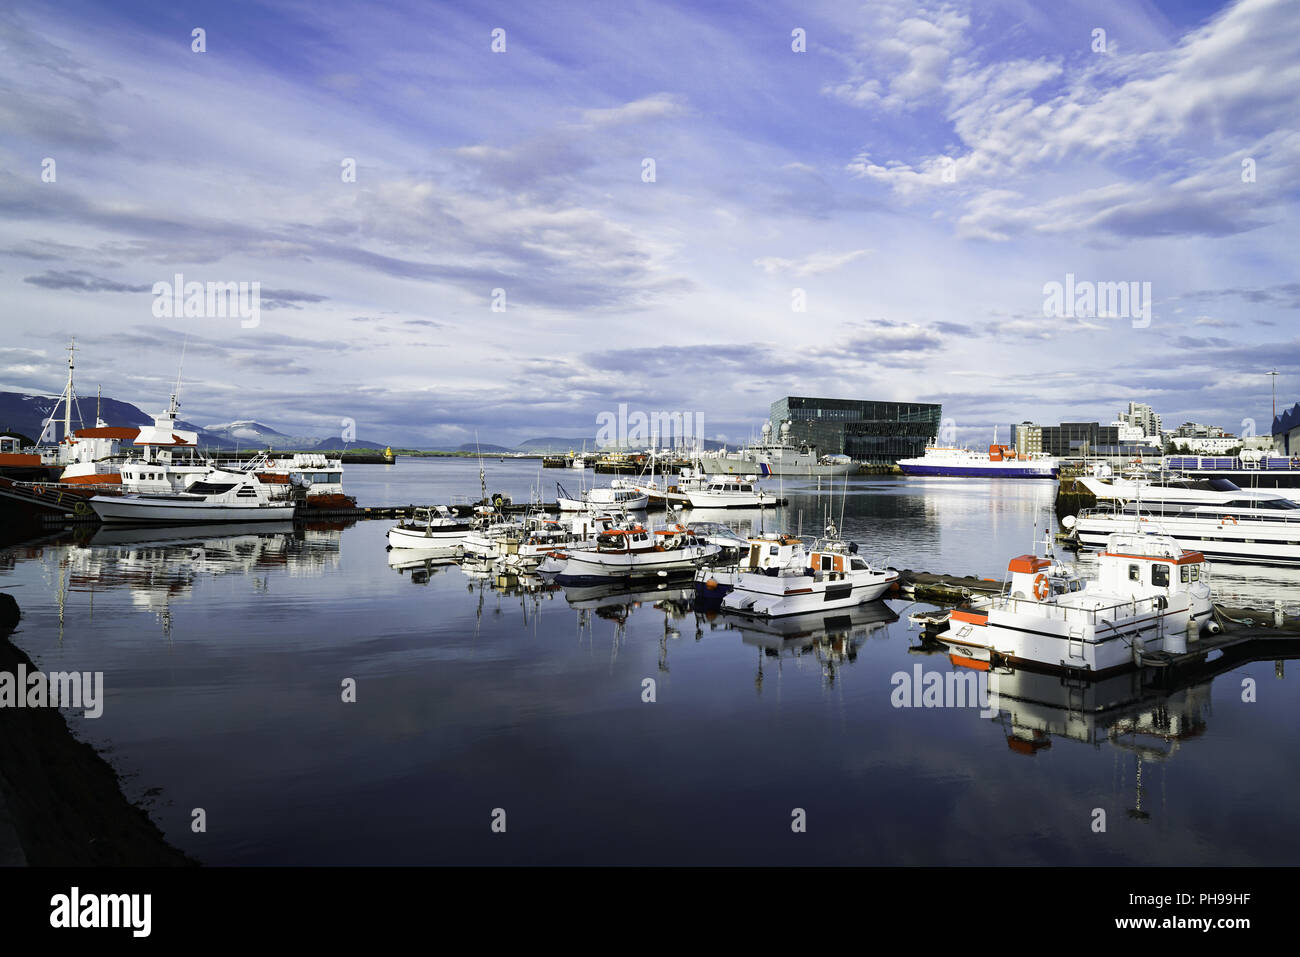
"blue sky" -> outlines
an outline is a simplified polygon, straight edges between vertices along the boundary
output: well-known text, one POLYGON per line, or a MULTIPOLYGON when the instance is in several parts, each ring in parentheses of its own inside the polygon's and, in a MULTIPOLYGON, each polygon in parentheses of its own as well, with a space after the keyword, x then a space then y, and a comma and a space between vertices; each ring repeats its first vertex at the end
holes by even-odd
POLYGON ((785 393, 941 402, 966 441, 1014 420, 1109 419, 1129 400, 1150 402, 1173 425, 1188 419, 1237 429, 1248 416, 1265 428, 1275 367, 1281 406, 1300 399, 1296 236, 1300 4, 1253 0, 1233 4, 1076 2, 707 4, 415 4, 300 3, 22 4, 0 13, 0 284, 6 299, 0 390, 58 391, 67 337, 79 338, 79 387, 160 409, 186 341, 184 416, 204 424, 250 417, 293 433, 335 433, 346 416, 361 434, 421 445, 594 434, 597 414, 626 403, 633 409, 696 412, 710 435, 746 439, 785 393), (154 318, 152 285, 180 272, 190 281, 260 281, 262 319, 154 318), (1043 286, 1069 275, 1091 282, 1151 282, 1151 322, 1045 316, 1043 286), (191 51, 192 28, 205 29, 207 52, 191 51), (506 30, 506 52, 491 52, 493 28, 506 30), (339 176, 343 159, 356 159, 356 183, 339 176), (791 50, 793 29, 806 31, 806 53, 791 50), (55 159, 56 181, 42 182, 43 159, 55 159), (506 290, 505 312, 491 310, 495 288, 506 290), (655 160, 655 182, 642 181, 644 159, 655 160))

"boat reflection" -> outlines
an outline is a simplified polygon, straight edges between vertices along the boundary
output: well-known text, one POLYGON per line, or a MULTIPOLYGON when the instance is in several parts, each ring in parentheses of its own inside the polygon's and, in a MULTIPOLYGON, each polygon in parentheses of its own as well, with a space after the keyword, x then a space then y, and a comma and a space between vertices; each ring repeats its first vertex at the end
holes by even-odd
POLYGON ((215 526, 205 525, 155 527, 101 526, 88 534, 83 529, 50 544, 36 547, 32 557, 58 566, 56 593, 61 635, 69 594, 81 593, 89 596, 88 608, 93 620, 94 597, 97 592, 127 589, 135 607, 154 614, 169 635, 171 623, 170 604, 176 596, 187 596, 201 577, 247 575, 255 589, 265 590, 268 572, 282 572, 292 577, 322 575, 338 567, 342 525, 333 521, 296 526, 291 522, 261 522, 215 526))
POLYGON ((431 576, 457 564, 461 552, 457 546, 439 548, 419 549, 403 548, 387 552, 389 567, 402 575, 408 574, 413 584, 422 585, 427 584, 431 576))
POLYGON ((834 685, 842 666, 855 662, 860 648, 871 636, 888 637, 888 626, 898 621, 899 615, 884 601, 875 601, 832 612, 817 612, 771 619, 724 617, 725 630, 739 632, 745 645, 753 646, 758 652, 758 664, 755 676, 756 692, 761 694, 766 669, 775 658, 779 669, 783 660, 811 657, 821 665, 824 682, 828 688, 834 685))

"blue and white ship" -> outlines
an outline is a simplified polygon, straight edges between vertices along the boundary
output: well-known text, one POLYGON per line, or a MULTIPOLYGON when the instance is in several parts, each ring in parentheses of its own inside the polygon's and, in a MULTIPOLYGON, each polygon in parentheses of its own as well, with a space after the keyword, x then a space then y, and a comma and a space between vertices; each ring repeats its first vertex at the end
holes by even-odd
POLYGON ((960 448, 928 447, 922 457, 901 460, 897 463, 905 475, 934 476, 1052 479, 1059 471, 1059 459, 1041 454, 1020 455, 1007 446, 991 445, 986 453, 960 448))

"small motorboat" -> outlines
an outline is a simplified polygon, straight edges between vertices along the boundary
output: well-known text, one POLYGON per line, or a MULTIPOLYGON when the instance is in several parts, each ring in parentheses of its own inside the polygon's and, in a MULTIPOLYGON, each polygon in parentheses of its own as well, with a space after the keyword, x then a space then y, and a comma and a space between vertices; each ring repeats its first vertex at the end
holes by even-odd
POLYGON ((415 508, 411 522, 402 522, 388 530, 388 543, 391 548, 419 548, 426 549, 449 545, 456 546, 463 542, 473 529, 472 524, 453 516, 445 505, 429 508, 415 508))

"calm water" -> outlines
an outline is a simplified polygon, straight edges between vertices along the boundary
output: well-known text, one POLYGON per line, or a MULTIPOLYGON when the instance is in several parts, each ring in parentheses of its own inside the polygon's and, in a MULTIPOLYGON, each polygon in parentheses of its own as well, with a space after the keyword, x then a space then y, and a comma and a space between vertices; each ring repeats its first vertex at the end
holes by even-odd
MULTIPOLYGON (((212 864, 515 863, 995 863, 1292 864, 1300 859, 1295 662, 1281 681, 1273 661, 1250 663, 1193 686, 1157 694, 1125 676, 1091 688, 1024 673, 997 678, 993 719, 972 708, 894 708, 894 673, 951 669, 945 656, 923 653, 898 600, 828 622, 803 620, 765 631, 694 611, 689 590, 666 587, 630 594, 541 588, 432 560, 407 568, 390 567, 383 521, 288 530, 280 526, 201 532, 105 532, 7 548, 0 556, 0 590, 14 593, 26 615, 13 640, 44 669, 105 671, 106 703, 101 719, 68 718, 77 734, 101 748, 124 776, 128 797, 146 807, 174 845, 212 864), (191 833, 191 809, 207 811, 208 833, 191 833), (357 681, 357 703, 341 702, 341 682, 357 681), (807 833, 790 830, 794 808, 806 811, 807 833), (506 834, 490 831, 496 808, 505 810, 506 834), (1255 681, 1257 702, 1242 702, 1244 678, 1255 681), (655 679, 656 701, 642 702, 643 680, 655 679), (1096 807, 1106 811, 1106 833, 1091 829, 1096 807)), ((860 480, 820 497, 804 483, 785 483, 792 504, 782 517, 717 516, 814 532, 829 507, 874 563, 995 578, 1053 522, 1051 483, 860 480)), ((478 494, 478 464, 467 460, 402 460, 398 465, 349 467, 346 486, 365 504, 422 503, 478 494)), ((553 499, 556 478, 575 491, 579 478, 529 462, 487 460, 489 491, 553 499)), ((1296 578, 1217 567, 1216 588, 1262 601, 1297 601, 1296 578)))

